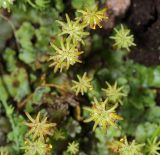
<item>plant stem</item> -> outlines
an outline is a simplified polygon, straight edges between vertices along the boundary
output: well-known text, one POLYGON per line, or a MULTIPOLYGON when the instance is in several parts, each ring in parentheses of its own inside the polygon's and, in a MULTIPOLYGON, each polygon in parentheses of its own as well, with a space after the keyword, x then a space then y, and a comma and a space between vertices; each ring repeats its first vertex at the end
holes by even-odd
MULTIPOLYGON (((12 129, 12 131, 16 131, 16 127, 12 114, 9 113, 8 110, 10 108, 7 103, 7 102, 3 100, 2 103, 4 107, 6 112, 6 116, 7 116, 10 122, 12 129)), ((14 137, 16 145, 17 151, 19 147, 18 136, 14 134, 14 137)))

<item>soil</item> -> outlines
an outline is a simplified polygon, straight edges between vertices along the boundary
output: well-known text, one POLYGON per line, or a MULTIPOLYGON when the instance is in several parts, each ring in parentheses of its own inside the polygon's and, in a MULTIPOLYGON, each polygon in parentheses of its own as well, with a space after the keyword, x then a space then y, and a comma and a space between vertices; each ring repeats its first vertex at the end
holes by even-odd
MULTIPOLYGON (((131 0, 131 5, 126 14, 125 21, 126 19, 129 26, 133 32, 135 37, 135 41, 137 46, 133 48, 129 56, 132 59, 136 62, 143 64, 147 66, 153 66, 160 65, 160 0, 131 0)), ((156 102, 160 107, 160 89, 157 89, 157 93, 156 102)))
POLYGON ((160 105, 160 89, 157 89, 157 93, 156 102, 159 107, 160 105))
POLYGON ((147 66, 152 66, 159 65, 160 63, 160 0, 131 0, 131 5, 126 14, 125 20, 133 32, 135 37, 135 41, 137 45, 135 48, 133 48, 130 54, 130 58, 135 60, 137 62, 143 64, 147 66))

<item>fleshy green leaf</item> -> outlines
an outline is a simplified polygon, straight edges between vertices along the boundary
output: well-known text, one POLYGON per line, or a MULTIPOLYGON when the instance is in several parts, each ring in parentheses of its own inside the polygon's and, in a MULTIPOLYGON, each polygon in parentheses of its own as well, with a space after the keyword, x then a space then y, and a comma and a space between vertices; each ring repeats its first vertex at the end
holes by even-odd
POLYGON ((4 80, 6 86, 8 91, 12 97, 13 97, 15 101, 19 102, 20 101, 27 95, 30 93, 29 83, 28 81, 28 77, 26 72, 24 68, 19 68, 17 69, 13 72, 11 74, 7 74, 3 76, 4 80))

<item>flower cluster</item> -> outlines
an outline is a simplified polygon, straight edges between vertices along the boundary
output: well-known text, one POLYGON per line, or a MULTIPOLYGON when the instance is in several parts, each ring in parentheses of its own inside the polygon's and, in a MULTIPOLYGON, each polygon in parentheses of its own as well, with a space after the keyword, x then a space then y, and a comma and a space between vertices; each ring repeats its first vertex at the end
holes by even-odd
POLYGON ((107 89, 102 89, 105 93, 105 94, 111 102, 115 103, 119 103, 122 104, 122 99, 121 101, 122 97, 128 96, 123 92, 124 87, 123 89, 123 87, 119 87, 118 89, 116 81, 115 83, 112 87, 107 81, 106 83, 108 87, 107 89))
POLYGON ((82 14, 78 19, 81 19, 85 25, 86 23, 87 27, 89 25, 91 29, 96 29, 97 24, 101 29, 102 27, 101 23, 103 19, 108 19, 108 17, 106 15, 106 8, 103 9, 99 11, 98 10, 97 6, 95 7, 91 10, 87 9, 85 11, 83 10, 78 10, 78 12, 82 14))
POLYGON ((159 155, 160 153, 159 154, 160 148, 160 141, 158 141, 158 137, 156 137, 152 140, 149 139, 147 142, 146 148, 148 155, 159 155))
POLYGON ((25 155, 38 155, 36 154, 40 155, 44 155, 48 153, 52 147, 53 146, 49 144, 45 144, 42 140, 39 139, 35 141, 32 141, 27 139, 25 142, 25 146, 22 148, 25 149, 25 155))
POLYGON ((81 61, 79 59, 79 55, 80 55, 84 52, 79 52, 77 46, 76 48, 75 44, 72 44, 70 39, 66 39, 66 41, 65 41, 62 39, 61 38, 60 44, 60 48, 53 44, 50 45, 56 50, 56 51, 55 55, 51 56, 49 60, 53 60, 53 64, 52 62, 50 66, 54 66, 54 72, 58 72, 57 71, 59 68, 61 73, 63 69, 70 69, 68 68, 78 62, 81 63, 81 61))
POLYGON ((0 151, 0 155, 9 155, 8 151, 4 150, 6 149, 1 149, 0 151))
POLYGON ((79 52, 80 43, 84 44, 84 43, 83 39, 90 34, 88 33, 90 32, 85 32, 84 30, 89 24, 91 28, 95 28, 97 24, 100 28, 102 20, 107 18, 105 14, 106 10, 107 9, 105 9, 98 11, 97 8, 94 10, 87 10, 86 12, 81 10, 77 11, 82 13, 82 16, 77 18, 74 19, 76 20, 71 20, 67 14, 66 15, 66 22, 58 21, 60 20, 57 21, 59 24, 61 28, 61 32, 59 34, 60 37, 62 37, 64 38, 59 40, 61 40, 60 47, 57 47, 52 41, 51 45, 55 50, 55 54, 50 56, 50 61, 53 61, 50 66, 54 66, 54 72, 57 72, 58 70, 62 71, 63 70, 68 70, 70 66, 71 66, 78 62, 82 62, 79 59, 79 55, 83 54, 81 53, 83 52, 79 52))
MULTIPOLYGON (((101 23, 103 20, 108 18, 106 15, 106 8, 100 10, 99 11, 97 7, 91 8, 93 9, 80 10, 76 11, 81 14, 76 18, 73 20, 71 20, 67 13, 66 16, 66 22, 61 21, 57 21, 61 28, 61 32, 59 34, 60 39, 60 44, 58 45, 52 42, 51 45, 52 47, 55 51, 54 55, 51 55, 49 60, 52 61, 50 66, 54 66, 54 72, 60 71, 61 72, 64 70, 68 70, 69 68, 77 63, 81 63, 80 56, 83 52, 79 50, 80 46, 80 43, 84 44, 83 38, 84 39, 90 33, 86 32, 85 31, 85 27, 89 26, 91 29, 95 29, 97 25, 101 28, 102 27, 101 23)), ((122 105, 122 97, 126 96, 126 95, 123 91, 123 87, 117 87, 117 83, 115 83, 113 87, 111 85, 107 83, 108 87, 107 89, 103 89, 107 98, 106 100, 100 102, 96 99, 94 99, 94 103, 95 102, 91 108, 83 108, 87 111, 90 112, 90 118, 85 120, 85 122, 87 122, 94 121, 95 123, 93 129, 94 131, 97 126, 103 127, 101 128, 105 130, 108 126, 112 126, 116 127, 116 123, 118 120, 122 120, 122 117, 117 114, 116 114, 115 110, 120 102, 122 105), (110 106, 109 107, 109 102, 110 102, 115 105, 110 106)), ((82 75, 83 76, 77 75, 78 81, 73 80, 72 83, 73 82, 72 90, 75 91, 76 95, 80 94, 83 95, 93 89, 92 83, 91 85, 92 78, 88 77, 86 72, 82 75)), ((128 37, 129 33, 127 29, 127 32, 121 25, 122 30, 124 33, 118 33, 116 39, 121 39, 119 35, 123 35, 123 40, 125 40, 132 37, 133 36, 128 37)), ((122 47, 126 47, 126 43, 125 42, 122 46, 122 47)))
POLYGON ((95 122, 93 128, 94 131, 98 125, 105 131, 107 127, 112 126, 117 127, 116 123, 115 122, 119 120, 122 120, 122 117, 117 114, 116 115, 115 109, 117 108, 118 104, 116 104, 112 107, 110 107, 108 106, 108 102, 107 98, 105 101, 98 101, 95 97, 94 100, 93 104, 91 108, 89 107, 85 107, 84 109, 90 113, 90 118, 87 119, 83 122, 88 122, 93 121, 95 122))
POLYGON ((43 155, 48 153, 52 147, 52 145, 48 144, 46 144, 46 140, 47 136, 54 134, 52 133, 53 129, 56 125, 55 123, 47 123, 47 117, 44 117, 41 121, 40 118, 40 111, 34 120, 27 112, 26 114, 28 118, 31 122, 26 122, 25 125, 27 125, 30 129, 26 136, 27 136, 27 138, 25 142, 25 146, 23 148, 25 151, 25 155, 37 155, 35 154, 43 155))
MULTIPOLYGON (((105 99, 103 102, 102 99, 99 101, 95 98, 94 99, 92 107, 86 107, 83 109, 89 112, 90 117, 83 122, 87 122, 94 121, 95 123, 93 127, 93 131, 98 126, 100 126, 103 130, 107 130, 105 129, 110 126, 117 127, 116 122, 123 119, 122 117, 117 114, 115 110, 118 106, 118 104, 119 102, 122 106, 122 97, 128 96, 126 95, 128 94, 124 93, 123 87, 118 87, 116 81, 115 83, 112 87, 107 81, 106 83, 108 87, 107 89, 102 89, 105 93, 105 99), (111 102, 111 106, 109 105, 111 102), (112 105, 113 104, 115 105, 112 105)), ((75 88, 77 90, 76 94, 78 94, 80 91, 83 96, 83 92, 86 92, 90 89, 88 88, 92 88, 89 82, 90 82, 91 78, 90 80, 85 79, 81 80, 79 76, 78 78, 80 82, 78 82, 74 81, 75 85, 75 86, 71 88, 75 88)))
POLYGON ((78 20, 74 21, 70 20, 69 16, 66 13, 66 17, 67 23, 60 21, 56 21, 61 25, 62 29, 62 32, 58 35, 63 36, 61 35, 66 35, 66 37, 68 37, 72 39, 73 43, 75 43, 80 42, 84 44, 83 40, 81 39, 84 37, 90 34, 88 32, 84 32, 85 25, 81 24, 78 24, 81 22, 78 20))
POLYGON ((123 25, 120 25, 120 29, 116 28, 114 28, 115 34, 116 35, 109 37, 115 41, 115 42, 114 46, 118 48, 119 49, 127 49, 125 50, 129 51, 131 46, 136 46, 136 44, 134 42, 134 37, 131 33, 130 35, 130 31, 127 27, 126 29, 123 25))
POLYGON ((0 152, 0 155, 8 155, 8 152, 0 152))
POLYGON ((73 79, 73 84, 74 84, 72 88, 72 89, 76 91, 76 95, 78 95, 78 93, 81 93, 83 96, 85 92, 86 93, 88 90, 92 90, 92 85, 91 84, 92 78, 87 77, 87 73, 85 72, 81 78, 78 74, 77 77, 79 81, 74 81, 73 79))
POLYGON ((69 153, 72 155, 76 155, 79 151, 79 143, 74 141, 73 142, 68 144, 67 151, 69 153))
POLYGON ((123 138, 119 141, 113 141, 111 147, 112 150, 116 150, 114 151, 118 153, 121 155, 143 155, 142 153, 142 149, 141 151, 142 147, 146 144, 136 144, 135 140, 131 141, 133 142, 128 142, 126 135, 124 138, 123 138))

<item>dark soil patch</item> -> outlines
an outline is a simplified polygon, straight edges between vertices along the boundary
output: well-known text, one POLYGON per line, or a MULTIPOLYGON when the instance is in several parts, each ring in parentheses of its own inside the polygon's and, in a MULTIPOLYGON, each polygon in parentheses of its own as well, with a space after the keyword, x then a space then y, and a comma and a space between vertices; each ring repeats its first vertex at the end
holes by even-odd
POLYGON ((160 89, 158 89, 157 92, 156 102, 159 107, 160 105, 160 89))
POLYGON ((135 60, 135 61, 145 65, 148 66, 154 66, 160 64, 160 0, 132 0, 131 6, 128 11, 126 15, 128 25, 132 30, 135 36, 135 41, 137 45, 138 46, 134 48, 130 54, 130 58, 135 60))
MULTIPOLYGON (((132 0, 131 6, 130 7, 127 12, 125 20, 127 20, 127 23, 132 30, 134 34, 135 38, 135 42, 137 46, 133 48, 129 56, 132 59, 136 62, 143 64, 147 66, 153 66, 160 65, 160 0, 132 0)), ((158 89, 157 92, 156 102, 159 107, 160 105, 160 89, 158 89)))

